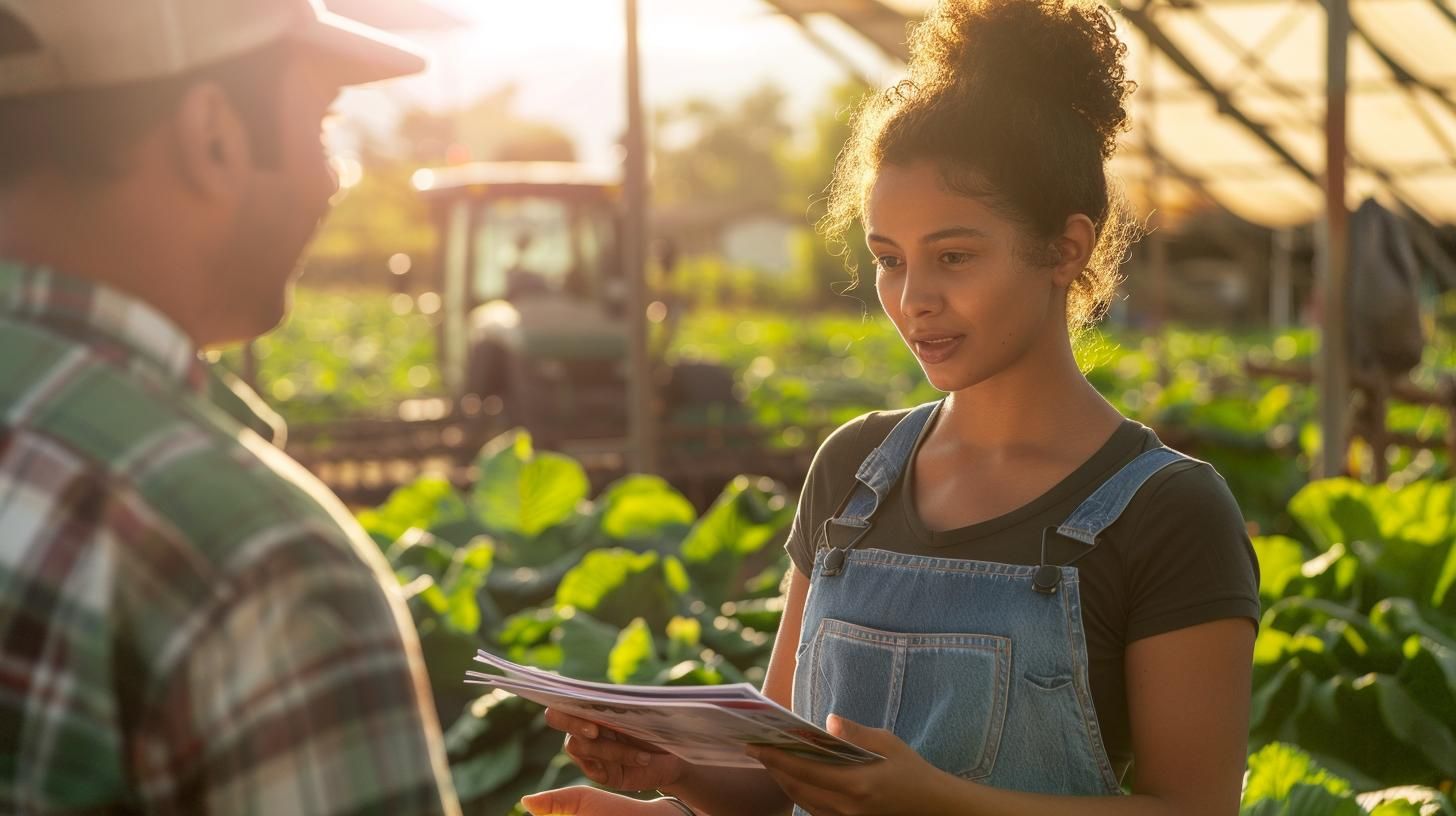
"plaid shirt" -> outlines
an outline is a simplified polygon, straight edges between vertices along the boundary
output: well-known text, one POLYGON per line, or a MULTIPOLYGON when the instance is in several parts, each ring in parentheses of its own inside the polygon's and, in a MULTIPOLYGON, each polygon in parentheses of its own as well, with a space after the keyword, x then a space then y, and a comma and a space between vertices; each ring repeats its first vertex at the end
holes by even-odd
POLYGON ((211 378, 185 334, 153 309, 114 291, 49 272, 0 262, 0 814, 458 814, 416 636, 384 559, 341 504, 299 466, 205 397, 211 378))

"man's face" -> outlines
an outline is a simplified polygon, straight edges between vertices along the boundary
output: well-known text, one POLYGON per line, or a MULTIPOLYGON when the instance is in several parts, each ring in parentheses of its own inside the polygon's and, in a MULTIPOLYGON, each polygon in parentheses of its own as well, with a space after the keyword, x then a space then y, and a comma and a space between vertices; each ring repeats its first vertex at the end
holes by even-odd
POLYGON ((274 166, 253 168, 251 183, 241 201, 231 239, 216 267, 219 319, 229 330, 227 339, 249 339, 273 329, 285 316, 300 259, 339 187, 324 144, 324 124, 340 88, 310 58, 295 55, 284 72, 278 99, 279 162, 274 166))

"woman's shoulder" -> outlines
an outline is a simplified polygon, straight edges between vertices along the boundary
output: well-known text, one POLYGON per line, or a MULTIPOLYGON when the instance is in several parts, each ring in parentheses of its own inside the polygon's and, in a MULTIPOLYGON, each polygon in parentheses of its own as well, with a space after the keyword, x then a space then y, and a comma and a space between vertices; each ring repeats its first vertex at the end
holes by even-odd
POLYGON ((811 472, 841 473, 847 468, 851 476, 868 454, 886 438, 897 423, 913 409, 898 409, 896 410, 874 411, 863 414, 842 424, 828 435, 817 450, 811 468, 811 472))
POLYGON ((1258 623, 1260 611, 1258 591, 1259 567, 1243 514, 1228 484, 1212 464, 1189 457, 1162 469, 1140 490, 1128 508, 1129 524, 1122 533, 1108 536, 1126 572, 1129 613, 1125 635, 1127 642, 1224 617, 1246 617, 1258 623))
POLYGON ((1185 454, 1183 458, 1161 469, 1146 481, 1129 503, 1119 537, 1134 562, 1142 557, 1161 558, 1170 546, 1176 549, 1196 551, 1216 550, 1239 559, 1252 554, 1245 518, 1236 498, 1224 478, 1212 464, 1185 454))
MULTIPOLYGON (((1179 459, 1151 475, 1134 500, 1143 505, 1146 512, 1177 517, 1192 514, 1199 516, 1219 515, 1237 519, 1242 523, 1242 513, 1225 479, 1211 463, 1168 447, 1179 455, 1179 459)), ((1154 446, 1161 444, 1153 437, 1154 446)))
POLYGON ((896 423, 909 412, 905 410, 868 412, 844 423, 831 432, 819 447, 809 468, 800 498, 797 512, 785 546, 800 572, 810 575, 816 546, 815 533, 826 519, 832 516, 855 483, 855 475, 860 465, 872 450, 884 440, 896 423))

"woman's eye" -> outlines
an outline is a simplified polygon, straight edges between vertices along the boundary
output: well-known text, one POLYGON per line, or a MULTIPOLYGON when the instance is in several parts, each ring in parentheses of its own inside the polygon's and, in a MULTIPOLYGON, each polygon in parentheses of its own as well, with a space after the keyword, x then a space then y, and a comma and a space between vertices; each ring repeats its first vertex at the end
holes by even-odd
POLYGON ((902 262, 898 257, 892 256, 880 256, 876 258, 876 265, 883 270, 888 270, 898 268, 902 262))
POLYGON ((942 263, 950 265, 957 265, 970 262, 975 257, 972 253, 966 252, 952 251, 942 253, 940 257, 942 263))

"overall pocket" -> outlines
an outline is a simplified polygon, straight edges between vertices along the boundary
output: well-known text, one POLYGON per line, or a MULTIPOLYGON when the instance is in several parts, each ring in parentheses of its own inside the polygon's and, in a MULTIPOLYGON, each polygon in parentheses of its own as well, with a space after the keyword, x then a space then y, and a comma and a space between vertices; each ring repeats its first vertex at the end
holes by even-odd
POLYGON ((1011 643, 1007 637, 960 633, 893 633, 826 617, 816 633, 810 659, 813 665, 809 703, 813 721, 822 725, 831 713, 871 727, 890 729, 935 767, 972 780, 990 775, 1001 739, 1009 690, 1011 643))

